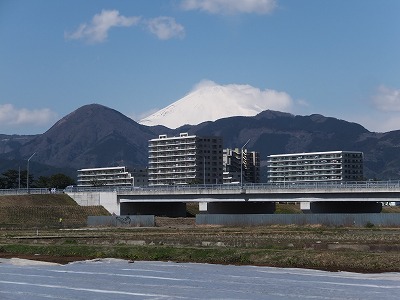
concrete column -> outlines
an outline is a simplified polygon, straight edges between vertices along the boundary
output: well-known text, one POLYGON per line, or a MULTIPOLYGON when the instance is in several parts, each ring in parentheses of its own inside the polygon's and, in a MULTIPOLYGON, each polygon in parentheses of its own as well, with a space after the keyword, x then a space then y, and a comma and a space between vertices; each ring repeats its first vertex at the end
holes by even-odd
POLYGON ((304 213, 311 213, 311 207, 310 209, 311 202, 307 201, 308 202, 300 202, 300 208, 303 212, 304 213))

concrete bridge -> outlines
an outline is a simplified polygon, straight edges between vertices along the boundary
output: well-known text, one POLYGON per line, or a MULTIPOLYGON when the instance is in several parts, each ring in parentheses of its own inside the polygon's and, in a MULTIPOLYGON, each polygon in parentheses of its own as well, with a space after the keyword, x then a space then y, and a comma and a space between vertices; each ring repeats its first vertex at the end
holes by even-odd
POLYGON ((138 187, 126 188, 73 188, 65 191, 81 205, 102 205, 113 214, 124 215, 149 214, 171 216, 186 216, 186 203, 194 202, 199 203, 200 214, 272 214, 275 210, 275 202, 294 202, 299 203, 302 210, 307 213, 380 213, 382 206, 382 202, 395 202, 400 201, 400 181, 374 182, 373 181, 361 182, 326 183, 326 182, 286 184, 205 185, 171 186, 138 187))

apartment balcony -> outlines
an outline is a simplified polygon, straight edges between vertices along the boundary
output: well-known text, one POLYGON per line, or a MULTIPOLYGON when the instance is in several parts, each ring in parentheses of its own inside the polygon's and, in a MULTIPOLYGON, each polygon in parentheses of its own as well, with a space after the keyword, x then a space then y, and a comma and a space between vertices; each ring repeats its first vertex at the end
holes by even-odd
POLYGON ((154 167, 149 167, 148 170, 159 170, 173 169, 177 169, 181 168, 186 170, 189 168, 195 168, 196 166, 197 165, 193 163, 191 164, 174 163, 176 164, 170 164, 158 165, 154 167))
POLYGON ((157 168, 152 168, 154 169, 149 168, 147 173, 148 175, 157 174, 179 173, 196 172, 197 169, 192 166, 189 166, 185 167, 175 167, 157 168))
POLYGON ((163 152, 156 155, 152 155, 148 157, 155 159, 156 158, 166 158, 174 156, 189 156, 196 155, 196 151, 176 151, 174 150, 172 154, 172 151, 167 153, 163 152))
POLYGON ((171 151, 175 150, 179 150, 183 151, 192 150, 196 149, 196 145, 177 146, 174 145, 165 145, 167 146, 159 147, 149 147, 149 152, 153 153, 171 151))
POLYGON ((194 179, 197 177, 194 175, 181 174, 177 174, 171 175, 173 174, 167 174, 169 175, 161 176, 151 177, 149 178, 149 182, 159 181, 172 180, 170 181, 181 180, 189 180, 194 179))
POLYGON ((154 165, 163 164, 169 164, 187 162, 194 162, 196 159, 193 157, 187 157, 183 158, 167 159, 160 159, 151 161, 148 163, 154 165))
POLYGON ((338 160, 344 158, 340 155, 320 155, 318 156, 301 156, 285 157, 271 158, 267 161, 268 163, 283 162, 296 162, 303 163, 306 161, 319 161, 324 160, 328 161, 331 160, 338 160))
MULTIPOLYGON (((170 161, 171 155, 167 154, 169 155, 164 154, 166 155, 150 155, 148 158, 154 162, 165 161, 170 161)), ((182 156, 181 160, 195 160, 196 158, 196 156, 194 155, 189 155, 185 153, 184 155, 179 155, 182 156)), ((179 158, 175 158, 175 160, 177 159, 179 158)))

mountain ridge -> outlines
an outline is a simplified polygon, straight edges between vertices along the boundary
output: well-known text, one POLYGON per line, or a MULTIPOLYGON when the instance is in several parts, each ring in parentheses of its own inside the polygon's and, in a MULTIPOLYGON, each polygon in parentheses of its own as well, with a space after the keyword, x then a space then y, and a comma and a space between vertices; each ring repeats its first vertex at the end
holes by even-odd
POLYGON ((239 148, 249 139, 248 150, 260 152, 262 168, 267 165, 267 155, 274 154, 345 150, 364 151, 365 172, 366 178, 398 179, 400 167, 400 131, 393 131, 385 133, 375 133, 369 131, 359 124, 316 114, 304 116, 270 110, 263 111, 254 116, 241 116, 221 118, 215 121, 203 122, 197 125, 186 125, 173 129, 162 126, 147 126, 139 124, 116 110, 97 104, 89 104, 81 107, 62 118, 43 134, 32 136, 14 136, 1 135, 0 161, 8 162, 0 165, 12 166, 12 161, 17 170, 19 165, 25 166, 27 158, 36 153, 31 162, 33 168, 40 165, 48 171, 52 168, 74 170, 91 167, 104 167, 122 165, 130 167, 145 166, 148 160, 148 140, 156 138, 161 134, 176 136, 183 132, 199 135, 215 135, 223 137, 224 147, 239 148))

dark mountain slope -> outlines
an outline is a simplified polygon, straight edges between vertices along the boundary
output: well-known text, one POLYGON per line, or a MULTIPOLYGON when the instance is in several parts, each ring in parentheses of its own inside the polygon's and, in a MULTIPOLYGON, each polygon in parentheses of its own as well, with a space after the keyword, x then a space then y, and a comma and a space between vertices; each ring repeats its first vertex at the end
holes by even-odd
POLYGON ((333 150, 354 150, 354 142, 363 134, 369 133, 369 131, 357 124, 344 121, 333 118, 324 117, 320 115, 302 116, 296 116, 285 113, 270 111, 265 111, 254 117, 235 117, 218 120, 214 122, 209 122, 194 126, 190 130, 191 133, 201 135, 207 134, 223 136, 225 147, 240 147, 250 138, 249 148, 260 152, 265 156, 272 154, 287 153, 320 151, 333 150))
POLYGON ((112 109, 96 104, 90 104, 82 107, 73 112, 60 120, 46 132, 24 145, 17 151, 13 152, 8 158, 18 159, 29 156, 36 151, 35 161, 45 163, 53 166, 78 168, 107 166, 118 165, 142 165, 147 164, 147 140, 157 136, 150 128, 138 124, 131 119, 112 109))
POLYGON ((18 149, 23 145, 35 138, 38 135, 10 135, 0 134, 0 155, 6 153, 14 151, 18 149))
POLYGON ((354 146, 360 149, 364 152, 365 162, 365 167, 370 173, 370 178, 376 177, 386 179, 400 179, 400 131, 394 131, 386 133, 370 133, 361 135, 357 141, 355 141, 354 146))

